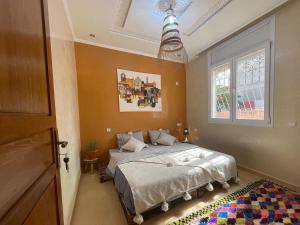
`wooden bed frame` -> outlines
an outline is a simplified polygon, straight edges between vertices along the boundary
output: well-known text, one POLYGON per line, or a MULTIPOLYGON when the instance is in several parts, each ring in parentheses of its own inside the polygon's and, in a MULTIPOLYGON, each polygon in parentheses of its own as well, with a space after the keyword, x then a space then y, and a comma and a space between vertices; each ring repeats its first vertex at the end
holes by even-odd
POLYGON ((122 206, 123 211, 127 221, 128 225, 135 225, 134 221, 133 223, 133 219, 135 215, 135 214, 130 213, 125 206, 122 199, 122 194, 118 192, 117 191, 116 189, 117 195, 118 193, 119 200, 122 206))

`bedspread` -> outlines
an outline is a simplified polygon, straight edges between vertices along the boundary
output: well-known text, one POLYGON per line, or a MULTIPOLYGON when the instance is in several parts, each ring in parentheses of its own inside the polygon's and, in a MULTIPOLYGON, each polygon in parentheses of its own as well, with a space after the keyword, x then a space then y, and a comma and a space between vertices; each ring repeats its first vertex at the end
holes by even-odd
POLYGON ((194 145, 178 143, 174 146, 160 146, 152 147, 137 154, 127 153, 129 154, 111 154, 112 159, 109 168, 111 174, 114 174, 117 169, 114 179, 116 188, 120 194, 122 193, 125 206, 133 213, 139 214, 163 202, 169 201, 185 193, 205 185, 211 182, 216 181, 223 183, 233 177, 237 176, 236 164, 235 160, 232 156, 222 153, 202 148, 194 145))

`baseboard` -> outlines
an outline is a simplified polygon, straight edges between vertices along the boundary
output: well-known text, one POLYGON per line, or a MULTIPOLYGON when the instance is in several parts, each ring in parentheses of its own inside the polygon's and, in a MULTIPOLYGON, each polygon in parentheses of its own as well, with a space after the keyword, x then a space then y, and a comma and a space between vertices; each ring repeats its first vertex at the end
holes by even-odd
POLYGON ((248 167, 238 164, 238 168, 254 174, 268 179, 284 186, 296 192, 300 193, 300 187, 294 184, 290 184, 289 182, 282 180, 270 175, 265 173, 248 167))
POLYGON ((76 181, 76 189, 74 193, 76 194, 75 197, 74 199, 73 197, 72 206, 72 211, 71 213, 68 222, 69 220, 69 225, 73 223, 72 222, 74 211, 77 198, 79 189, 79 184, 81 176, 81 169, 79 169, 78 173, 78 177, 76 181))

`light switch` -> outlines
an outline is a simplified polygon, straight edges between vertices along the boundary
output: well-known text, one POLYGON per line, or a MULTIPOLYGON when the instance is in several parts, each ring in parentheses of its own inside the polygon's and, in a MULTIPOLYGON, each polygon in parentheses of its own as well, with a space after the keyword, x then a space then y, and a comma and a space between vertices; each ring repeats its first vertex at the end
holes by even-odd
POLYGON ((197 132, 199 130, 196 128, 194 128, 194 132, 197 132))
POLYGON ((111 132, 111 128, 106 128, 106 130, 108 133, 111 132))
POLYGON ((175 84, 177 85, 175 86, 179 86, 179 82, 177 80, 175 84))

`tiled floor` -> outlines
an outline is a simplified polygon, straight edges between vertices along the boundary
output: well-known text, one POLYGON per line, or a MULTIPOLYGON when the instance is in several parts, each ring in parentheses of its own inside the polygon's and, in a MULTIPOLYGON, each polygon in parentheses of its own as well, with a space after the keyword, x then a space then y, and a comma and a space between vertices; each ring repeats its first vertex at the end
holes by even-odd
MULTIPOLYGON (((104 183, 99 183, 99 179, 96 175, 86 174, 82 174, 75 208, 73 216, 72 225, 127 225, 127 223, 119 200, 114 188, 112 181, 104 183)), ((248 172, 241 170, 239 172, 239 176, 241 180, 240 185, 232 184, 231 182, 231 187, 228 192, 220 188, 215 188, 214 192, 206 192, 202 197, 197 199, 195 198, 187 202, 182 201, 172 205, 169 211, 165 213, 156 211, 149 214, 145 219, 144 225, 165 225, 198 209, 238 189, 249 182, 259 179, 259 177, 248 172)))

